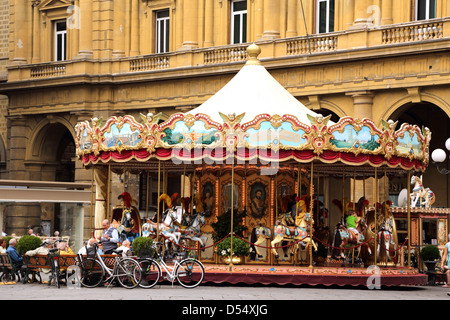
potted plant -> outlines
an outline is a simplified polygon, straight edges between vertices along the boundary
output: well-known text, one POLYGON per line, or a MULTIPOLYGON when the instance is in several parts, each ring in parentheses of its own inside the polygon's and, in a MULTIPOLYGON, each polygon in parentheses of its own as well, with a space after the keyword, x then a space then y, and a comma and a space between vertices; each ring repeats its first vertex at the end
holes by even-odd
POLYGON ((150 258, 154 256, 155 250, 153 246, 153 240, 152 238, 144 237, 139 237, 135 239, 134 238, 132 245, 132 249, 134 254, 139 257, 143 258, 147 257, 151 257, 150 258))
POLYGON ((17 243, 17 249, 18 253, 22 255, 26 253, 27 251, 34 250, 39 247, 42 243, 42 239, 36 236, 26 235, 20 238, 17 243))
POLYGON ((244 262, 244 258, 250 253, 250 247, 248 243, 237 237, 233 235, 233 253, 231 250, 231 237, 229 237, 219 243, 216 248, 216 252, 218 256, 222 258, 222 261, 226 263, 230 263, 231 255, 231 252, 233 257, 231 261, 234 264, 239 264, 244 262))
MULTIPOLYGON (((214 230, 212 235, 214 242, 219 241, 225 237, 230 233, 231 229, 231 209, 221 215, 217 217, 217 222, 210 224, 214 230)), ((236 235, 243 237, 243 232, 249 228, 245 227, 242 223, 243 218, 246 217, 246 211, 240 212, 236 209, 234 209, 233 220, 234 221, 233 230, 236 235)))
POLYGON ((434 272, 435 270, 435 266, 437 262, 436 260, 441 258, 440 252, 438 247, 433 245, 423 247, 420 252, 420 255, 424 262, 429 272, 434 272))

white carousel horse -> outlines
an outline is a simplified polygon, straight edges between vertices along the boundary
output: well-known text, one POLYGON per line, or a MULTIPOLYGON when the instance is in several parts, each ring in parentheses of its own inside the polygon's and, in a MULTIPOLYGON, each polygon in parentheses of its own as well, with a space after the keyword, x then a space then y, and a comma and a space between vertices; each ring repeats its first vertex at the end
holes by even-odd
MULTIPOLYGON (((159 233, 165 236, 165 238, 169 239, 178 244, 181 236, 180 232, 175 230, 174 226, 174 222, 177 218, 175 212, 171 209, 167 209, 165 213, 165 218, 163 223, 159 223, 159 233)), ((142 236, 144 237, 155 236, 157 232, 158 228, 158 224, 148 221, 147 223, 143 224, 142 229, 142 236)))
MULTIPOLYGON (((336 234, 334 240, 334 246, 339 248, 341 258, 345 258, 344 252, 346 244, 352 244, 359 245, 365 242, 365 238, 363 234, 365 229, 367 228, 367 224, 364 218, 360 218, 357 222, 356 228, 356 232, 353 230, 347 229, 343 224, 339 223, 336 227, 336 234)), ((371 251, 370 247, 368 243, 365 244, 366 248, 367 247, 369 255, 371 255, 371 251)), ((359 255, 361 247, 358 247, 358 257, 359 255)))
POLYGON ((207 236, 202 236, 201 228, 205 223, 205 218, 203 213, 198 213, 193 216, 194 217, 186 215, 187 220, 189 225, 184 228, 179 226, 175 226, 175 230, 181 233, 181 239, 188 239, 199 242, 201 247, 204 247, 207 240, 207 236))
POLYGON ((419 201, 419 206, 420 207, 424 206, 426 208, 430 208, 431 206, 435 201, 435 195, 433 191, 432 191, 428 188, 424 188, 422 182, 422 177, 415 176, 411 176, 411 185, 414 185, 413 190, 411 194, 411 207, 415 207, 418 201, 419 201), (420 199, 424 199, 420 201, 419 200, 420 199))

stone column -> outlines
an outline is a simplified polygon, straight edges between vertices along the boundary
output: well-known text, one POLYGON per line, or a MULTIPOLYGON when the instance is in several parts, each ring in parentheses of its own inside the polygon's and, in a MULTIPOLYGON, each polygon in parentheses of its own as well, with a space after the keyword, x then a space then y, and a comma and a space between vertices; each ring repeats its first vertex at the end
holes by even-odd
POLYGON ((181 50, 190 50, 198 48, 198 10, 199 6, 198 4, 198 0, 192 0, 188 1, 184 1, 183 16, 183 41, 182 45, 181 50))
POLYGON ((140 32, 139 27, 139 0, 131 0, 131 31, 130 38, 131 36, 130 47, 130 56, 136 56, 140 54, 139 45, 139 36, 140 32))
POLYGON ((393 0, 382 0, 381 17, 381 24, 384 25, 388 25, 393 23, 393 0))
POLYGON ((27 18, 28 16, 28 9, 32 5, 28 6, 28 1, 24 0, 16 0, 14 3, 14 37, 13 41, 14 55, 12 62, 14 64, 27 64, 27 46, 29 46, 29 41, 27 41, 28 35, 28 24, 29 22, 27 18))
POLYGON ((32 2, 33 14, 33 46, 32 59, 32 63, 39 63, 40 61, 40 43, 41 45, 40 36, 40 15, 38 6, 40 2, 41 1, 34 1, 32 2))
POLYGON ((125 25, 127 22, 125 19, 125 0, 114 0, 114 15, 113 48, 113 53, 112 53, 114 57, 121 57, 125 56, 125 25))
POLYGON ((350 92, 345 95, 353 97, 354 111, 353 118, 357 118, 361 119, 365 118, 372 119, 373 115, 372 111, 374 94, 369 91, 359 91, 355 92, 350 92))
POLYGON ((214 45, 214 39, 213 35, 214 25, 214 2, 210 0, 206 0, 205 5, 205 19, 204 40, 204 47, 209 47, 214 45))
POLYGON ((288 0, 287 9, 287 26, 286 37, 293 37, 297 36, 297 15, 301 14, 297 11, 297 0, 288 0))
POLYGON ((367 11, 369 4, 368 5, 369 0, 355 0, 355 18, 353 28, 362 28, 367 26, 368 20, 368 15, 367 11))
POLYGON ((355 18, 354 11, 355 13, 355 0, 344 0, 344 3, 341 9, 342 9, 343 23, 344 28, 347 29, 351 28, 353 25, 355 18))
POLYGON ((264 27, 263 40, 269 40, 276 39, 280 38, 280 1, 272 1, 264 0, 264 27))
POLYGON ((80 16, 81 20, 80 23, 81 29, 79 33, 80 38, 79 43, 79 47, 78 58, 93 58, 93 38, 92 33, 93 35, 92 28, 92 13, 93 9, 91 0, 80 0, 80 16))
POLYGON ((255 31, 256 39, 261 39, 263 34, 263 25, 264 21, 263 19, 264 15, 263 6, 263 0, 255 0, 255 31))

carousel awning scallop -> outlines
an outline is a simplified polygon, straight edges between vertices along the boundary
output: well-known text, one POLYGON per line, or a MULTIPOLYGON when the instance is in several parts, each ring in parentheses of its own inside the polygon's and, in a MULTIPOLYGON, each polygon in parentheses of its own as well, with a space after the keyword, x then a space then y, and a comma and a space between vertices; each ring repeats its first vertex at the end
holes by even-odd
POLYGON ((242 69, 220 90, 203 104, 187 113, 192 115, 201 114, 206 114, 214 121, 221 123, 222 119, 219 113, 240 115, 246 113, 241 120, 242 124, 252 121, 260 114, 277 115, 281 116, 286 115, 295 115, 299 121, 308 124, 307 114, 315 118, 317 114, 306 107, 284 88, 266 69, 260 62, 257 57, 261 51, 257 45, 253 44, 247 48, 249 59, 242 69))

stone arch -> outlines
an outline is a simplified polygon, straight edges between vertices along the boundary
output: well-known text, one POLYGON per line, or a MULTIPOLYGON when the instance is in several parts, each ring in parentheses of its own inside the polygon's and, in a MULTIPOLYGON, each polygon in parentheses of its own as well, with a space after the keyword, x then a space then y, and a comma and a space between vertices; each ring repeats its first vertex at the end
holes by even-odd
POLYGON ((74 126, 66 119, 62 117, 50 117, 42 120, 34 127, 28 144, 26 150, 25 159, 25 163, 28 168, 34 175, 31 179, 50 180, 72 182, 74 181, 74 175, 75 165, 72 160, 75 156, 75 133, 74 126))
POLYGON ((408 94, 400 98, 395 101, 387 108, 385 110, 381 118, 387 120, 389 119, 402 108, 410 103, 416 103, 427 102, 437 106, 441 109, 446 113, 449 118, 450 116, 450 105, 443 99, 439 97, 429 93, 423 92, 424 93, 419 93, 415 96, 411 94, 408 94))
POLYGON ((336 104, 330 101, 326 100, 319 100, 315 103, 311 102, 311 98, 310 101, 303 104, 308 108, 313 110, 312 111, 319 113, 323 115, 332 114, 332 121, 338 122, 339 118, 341 118, 347 116, 347 115, 343 109, 336 104), (316 106, 321 107, 318 109, 313 107, 316 106))

